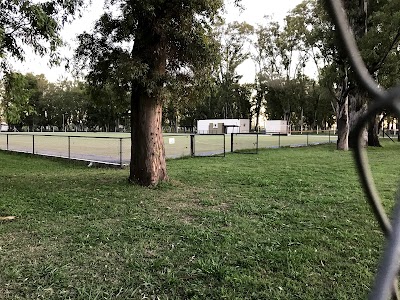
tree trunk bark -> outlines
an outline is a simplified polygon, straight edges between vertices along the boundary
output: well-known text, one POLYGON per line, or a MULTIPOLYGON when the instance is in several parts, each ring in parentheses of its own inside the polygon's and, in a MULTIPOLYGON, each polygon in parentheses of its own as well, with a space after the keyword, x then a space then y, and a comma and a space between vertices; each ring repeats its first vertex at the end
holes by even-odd
POLYGON ((342 150, 346 151, 349 149, 348 145, 349 125, 348 104, 348 96, 347 96, 342 99, 342 101, 338 101, 337 108, 337 129, 338 135, 337 146, 337 150, 342 150))
POLYGON ((381 147, 381 145, 379 139, 379 118, 376 117, 378 116, 373 116, 368 123, 368 146, 377 147, 381 147))
POLYGON ((155 99, 146 95, 144 90, 144 93, 132 93, 131 102, 132 108, 131 129, 131 148, 130 181, 145 186, 157 185, 161 181, 167 180, 167 174, 165 158, 165 151, 162 132, 162 104, 155 99))
POLYGON ((258 132, 259 132, 259 127, 260 127, 259 123, 259 119, 261 112, 261 108, 264 98, 265 89, 263 88, 262 87, 260 82, 260 86, 257 90, 255 108, 255 122, 256 120, 255 127, 255 131, 258 132))
POLYGON ((261 106, 258 100, 257 99, 256 108, 256 118, 255 131, 258 132, 259 132, 259 124, 260 110, 261 106))
POLYGON ((163 91, 165 80, 167 57, 167 50, 165 37, 160 29, 162 26, 155 21, 151 24, 140 22, 137 26, 137 34, 132 51, 132 56, 148 67, 144 77, 132 80, 131 108, 131 153, 130 174, 129 181, 144 186, 153 186, 168 179, 165 158, 165 151, 162 132, 162 123, 163 91))
MULTIPOLYGON (((364 112, 366 112, 367 108, 367 102, 363 96, 362 94, 358 93, 354 94, 349 94, 349 129, 351 132, 355 126, 357 122, 364 112)), ((363 132, 362 136, 363 140, 363 145, 366 146, 368 145, 368 139, 367 126, 363 127, 363 132)), ((349 135, 349 141, 348 141, 350 149, 351 148, 355 148, 357 141, 356 139, 351 139, 349 135)))

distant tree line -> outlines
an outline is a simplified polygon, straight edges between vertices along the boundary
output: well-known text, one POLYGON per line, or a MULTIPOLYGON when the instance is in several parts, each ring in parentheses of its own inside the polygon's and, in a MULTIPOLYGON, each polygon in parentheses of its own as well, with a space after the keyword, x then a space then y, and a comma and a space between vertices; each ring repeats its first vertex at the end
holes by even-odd
MULTIPOLYGON (((216 52, 213 60, 208 63, 172 72, 166 81, 163 97, 163 128, 169 131, 177 131, 179 127, 194 131, 197 120, 209 118, 241 118, 250 119, 254 130, 263 125, 258 122, 260 116, 265 116, 270 119, 285 119, 296 129, 309 128, 307 129, 328 128, 334 123, 334 112, 332 108, 332 98, 327 89, 321 86, 318 80, 307 77, 304 73, 304 59, 300 54, 300 62, 291 57, 300 53, 298 44, 290 43, 294 38, 289 23, 283 28, 266 18, 266 23, 255 28, 249 24, 236 22, 229 24, 220 21, 213 28, 212 37, 216 44, 216 52), (257 73, 253 83, 242 83, 238 68, 247 59, 253 60, 257 73)), ((52 129, 65 130, 98 130, 105 131, 130 130, 130 103, 131 92, 124 84, 124 78, 119 78, 120 74, 106 80, 94 76, 86 81, 64 81, 50 84, 43 75, 21 74, 7 71, 2 81, 1 104, 3 111, 3 117, 13 128, 28 130, 52 129)), ((78 48, 75 65, 78 69, 82 54, 78 48)), ((80 36, 82 43, 87 42, 88 36, 80 36)))
MULTIPOLYGON (((339 149, 348 147, 348 133, 360 113, 365 110, 369 96, 362 93, 353 77, 348 61, 336 40, 331 20, 325 9, 325 1, 306 0, 288 13, 283 26, 267 17, 264 23, 253 26, 249 24, 235 22, 228 25, 221 20, 215 23, 209 38, 214 41, 215 51, 213 59, 204 64, 181 68, 176 72, 171 72, 164 85, 163 104, 163 127, 171 132, 183 127, 193 131, 197 120, 208 118, 244 118, 252 120, 252 129, 260 128, 259 117, 264 116, 270 119, 286 119, 293 129, 326 129, 337 123, 339 134, 339 149), (247 58, 253 61, 256 73, 253 83, 242 83, 239 68, 247 58), (305 69, 313 62, 319 75, 315 78, 307 77, 305 69)), ((106 71, 100 69, 87 82, 69 82, 49 83, 43 75, 21 74, 6 71, 2 84, 2 98, 3 118, 16 127, 55 127, 62 129, 70 127, 91 130, 114 131, 122 128, 129 129, 131 91, 125 87, 127 80, 116 73, 104 80, 98 76, 106 71)), ((351 23, 363 55, 371 71, 383 86, 390 86, 396 83, 399 65, 398 47, 400 38, 396 19, 385 18, 383 7, 396 8, 397 4, 384 0, 383 6, 363 3, 359 6, 344 2, 349 14, 351 23)), ((371 145, 378 144, 376 131, 382 121, 377 116, 369 126, 371 145)), ((78 67, 86 48, 90 35, 80 35, 81 47, 77 49, 76 60, 78 67)), ((96 48, 105 50, 99 41, 96 48)), ((385 117, 393 119, 392 115, 384 113, 385 117)))
MULTIPOLYGON (((55 126, 64 130, 68 126, 82 129, 111 131, 131 127, 132 144, 130 181, 145 185, 153 185, 167 178, 162 132, 163 126, 175 131, 180 125, 192 129, 200 118, 248 118, 253 121, 252 127, 256 130, 261 126, 259 116, 265 116, 270 119, 285 119, 295 129, 322 129, 337 125, 338 138, 337 149, 346 150, 354 143, 349 138, 349 131, 371 102, 370 96, 360 87, 350 66, 347 55, 338 41, 335 28, 326 8, 327 0, 305 0, 288 13, 282 26, 268 17, 262 23, 255 26, 245 23, 225 23, 221 15, 223 0, 165 0, 111 1, 104 8, 103 15, 97 20, 92 32, 85 32, 77 37, 79 45, 76 50, 74 64, 77 70, 86 70, 84 82, 68 82, 50 83, 42 76, 14 73, 7 62, 10 57, 24 61, 23 45, 29 45, 38 55, 50 54, 53 64, 59 60, 56 50, 62 43, 59 29, 84 7, 84 0, 50 0, 40 1, 26 0, 0 4, 0 65, 2 77, 0 95, 2 117, 15 128, 27 127, 33 130, 55 126), (243 83, 240 69, 247 58, 254 62, 255 78, 251 83, 243 83), (307 77, 306 69, 311 65, 315 65, 317 72, 316 78, 307 77)), ((400 1, 383 0, 359 1, 342 0, 362 56, 369 71, 382 87, 389 87, 398 83, 400 68, 400 15, 392 12, 400 12, 400 1)), ((373 117, 365 128, 368 145, 379 146, 378 129, 384 118, 379 115, 373 117)), ((390 112, 383 112, 383 117, 394 120, 390 112)), ((235 5, 240 5, 241 0, 234 0, 235 5)))
POLYGON ((113 131, 122 130, 129 122, 129 95, 120 93, 111 87, 94 88, 83 82, 63 81, 56 83, 51 83, 47 81, 44 75, 23 74, 12 72, 4 76, 1 101, 4 117, 10 125, 10 129, 36 131, 51 131, 55 130, 64 131, 78 130, 103 131, 113 131))
POLYGON ((175 76, 168 86, 168 97, 163 111, 165 122, 173 127, 179 125, 190 127, 196 125, 196 120, 210 118, 243 118, 252 120, 252 128, 256 130, 263 125, 258 123, 259 117, 263 116, 272 119, 285 119, 291 124, 293 129, 323 129, 330 128, 335 122, 334 112, 332 104, 333 99, 327 88, 321 85, 319 80, 305 76, 305 59, 304 54, 307 50, 300 47, 301 42, 295 34, 287 19, 287 25, 281 29, 277 22, 271 22, 266 17, 266 25, 260 25, 256 28, 246 23, 239 23, 235 22, 230 24, 219 23, 214 29, 214 37, 218 41, 219 51, 217 58, 210 65, 194 70, 190 70, 190 76, 175 76), (253 83, 241 83, 242 76, 239 72, 239 68, 246 59, 252 59, 256 70, 256 75, 253 83))

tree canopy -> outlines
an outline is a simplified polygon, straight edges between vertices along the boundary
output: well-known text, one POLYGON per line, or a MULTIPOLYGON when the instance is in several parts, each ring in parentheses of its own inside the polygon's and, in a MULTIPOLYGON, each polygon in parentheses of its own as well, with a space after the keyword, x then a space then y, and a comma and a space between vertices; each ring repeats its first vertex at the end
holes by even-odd
POLYGON ((167 91, 166 86, 174 74, 183 73, 187 76, 191 76, 194 69, 212 62, 218 51, 216 40, 212 37, 212 26, 216 20, 223 6, 223 0, 152 0, 132 1, 114 0, 109 2, 109 7, 97 22, 93 33, 86 33, 79 36, 80 44, 76 52, 77 56, 82 64, 89 69, 88 79, 92 84, 104 85, 111 80, 116 85, 124 88, 131 93, 131 112, 132 144, 130 181, 145 185, 152 185, 167 179, 164 145, 162 135, 162 104, 165 100, 167 91))
POLYGON ((51 54, 52 62, 57 62, 58 58, 55 51, 62 43, 62 39, 60 35, 60 30, 65 23, 72 19, 82 5, 84 0, 54 0, 44 1, 22 0, 0 1, 0 62, 3 69, 6 68, 7 60, 12 57, 18 60, 24 61, 26 47, 31 47, 37 55, 51 54))

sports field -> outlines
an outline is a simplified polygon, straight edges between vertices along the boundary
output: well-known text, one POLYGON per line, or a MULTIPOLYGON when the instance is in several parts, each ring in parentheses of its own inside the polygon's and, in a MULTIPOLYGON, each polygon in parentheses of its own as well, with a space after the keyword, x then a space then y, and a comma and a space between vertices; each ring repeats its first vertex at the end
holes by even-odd
MULTIPOLYGON (((130 147, 131 145, 129 133, 110 133, 63 132, 59 133, 0 133, 0 149, 5 150, 30 153, 81 160, 110 163, 115 164, 128 164, 130 160, 130 147)), ((256 134, 228 134, 226 135, 195 135, 194 140, 194 147, 193 151, 195 156, 205 156, 222 154, 225 152, 242 150, 247 149, 256 149, 258 144, 258 148, 273 148, 289 146, 296 146, 335 142, 337 137, 326 134, 301 134, 286 136, 277 136, 258 134, 258 142, 256 134)), ((167 158, 177 158, 191 155, 191 138, 190 134, 164 134, 164 140, 167 158)))

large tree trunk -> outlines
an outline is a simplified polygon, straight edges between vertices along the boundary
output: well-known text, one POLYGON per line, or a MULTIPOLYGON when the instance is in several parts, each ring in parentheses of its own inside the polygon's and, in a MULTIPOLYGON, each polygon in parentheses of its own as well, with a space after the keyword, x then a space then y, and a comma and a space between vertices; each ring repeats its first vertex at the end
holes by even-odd
POLYGON ((379 139, 379 117, 375 116, 374 116, 369 120, 368 125, 368 146, 377 147, 381 147, 381 145, 379 139))
POLYGON ((167 180, 167 174, 165 156, 165 151, 162 132, 162 123, 163 89, 165 80, 167 57, 167 51, 165 38, 159 30, 160 24, 155 23, 153 24, 144 24, 143 22, 138 25, 137 34, 131 55, 147 66, 147 70, 143 78, 132 80, 131 112, 131 146, 130 181, 145 186, 157 185, 161 181, 167 180))
MULTIPOLYGON (((367 102, 365 96, 363 96, 363 94, 356 91, 354 95, 353 94, 349 94, 349 130, 352 131, 360 117, 366 112, 367 108, 367 102)), ((366 125, 363 129, 362 137, 364 146, 367 146, 368 142, 368 136, 367 129, 366 125)), ((351 148, 355 148, 355 147, 357 143, 357 139, 353 137, 353 139, 352 140, 349 135, 349 141, 348 141, 350 149, 351 148)))
POLYGON ((162 132, 162 104, 156 99, 152 98, 140 93, 135 95, 133 92, 131 100, 132 109, 131 128, 131 153, 130 176, 130 181, 146 186, 155 185, 160 182, 167 179, 167 175, 165 157, 165 151, 162 132))

